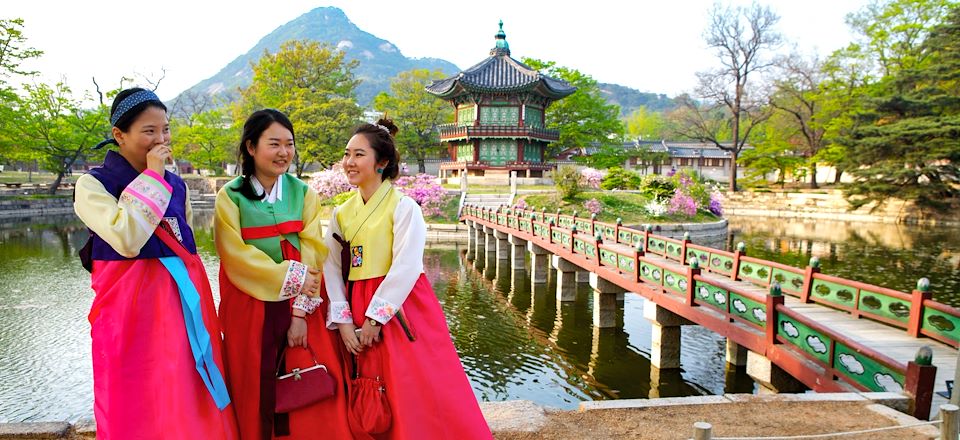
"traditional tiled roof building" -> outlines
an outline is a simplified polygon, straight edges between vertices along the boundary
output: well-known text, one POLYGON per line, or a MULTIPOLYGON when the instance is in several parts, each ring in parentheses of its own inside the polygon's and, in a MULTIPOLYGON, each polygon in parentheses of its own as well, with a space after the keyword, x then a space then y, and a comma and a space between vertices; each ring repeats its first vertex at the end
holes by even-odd
POLYGON ((440 126, 440 142, 447 145, 452 162, 441 163, 441 173, 445 176, 449 170, 455 177, 466 169, 471 175, 504 174, 513 171, 525 172, 527 177, 537 177, 554 166, 545 163, 544 150, 549 143, 558 140, 559 132, 545 128, 544 111, 551 103, 575 92, 576 88, 563 81, 548 77, 512 58, 501 22, 499 31, 495 34, 495 47, 491 49, 488 58, 452 77, 436 81, 425 88, 428 92, 453 104, 456 109, 456 123, 440 126))

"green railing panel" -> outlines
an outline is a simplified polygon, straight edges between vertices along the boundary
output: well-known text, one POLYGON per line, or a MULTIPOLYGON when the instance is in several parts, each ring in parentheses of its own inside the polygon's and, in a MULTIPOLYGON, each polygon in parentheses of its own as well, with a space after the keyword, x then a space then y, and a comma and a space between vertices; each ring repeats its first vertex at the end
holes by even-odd
POLYGON ((506 223, 506 215, 502 214, 498 214, 497 217, 497 224, 500 225, 505 225, 506 223))
POLYGON ((665 245, 664 241, 660 239, 650 238, 648 241, 647 251, 652 253, 663 254, 665 251, 665 245))
POLYGON ((616 240, 616 228, 607 225, 603 225, 598 229, 601 229, 603 236, 605 240, 616 240))
POLYGON ((626 256, 618 253, 618 266, 621 271, 632 273, 636 273, 635 262, 632 256, 626 256))
POLYGON ((565 247, 569 247, 571 243, 571 237, 570 235, 565 233, 561 233, 561 242, 564 246, 565 247))
POLYGON ((857 288, 852 287, 819 279, 814 279, 812 286, 811 296, 815 298, 824 300, 828 302, 854 308, 857 288))
POLYGON ((711 253, 709 256, 709 265, 707 266, 711 271, 728 275, 732 272, 733 264, 733 258, 723 255, 711 253))
POLYGON ((682 256, 682 246, 672 242, 665 242, 665 254, 672 256, 678 259, 682 256))
POLYGON ((686 276, 675 272, 664 269, 664 281, 663 285, 675 292, 680 293, 686 293, 687 285, 687 280, 686 276))
POLYGON ((788 271, 778 268, 773 268, 773 272, 771 280, 779 283, 783 292, 789 294, 796 296, 800 295, 802 291, 804 280, 804 275, 788 271))
POLYGON ((707 304, 724 311, 728 310, 728 305, 729 293, 723 289, 701 281, 697 281, 695 294, 698 303, 707 304))
POLYGON ((911 304, 910 300, 904 300, 868 290, 861 289, 860 294, 858 308, 859 310, 901 322, 907 323, 909 319, 911 304))
POLYGON ((573 224, 574 221, 572 217, 561 216, 557 222, 558 225, 566 229, 570 229, 573 224))
POLYGON ((615 252, 605 249, 600 248, 600 259, 602 264, 610 266, 617 267, 618 265, 617 259, 617 255, 615 252))
POLYGON ((729 293, 730 309, 730 313, 740 317, 747 321, 760 327, 765 327, 767 316, 766 309, 766 304, 754 300, 733 292, 729 293))
POLYGON ((586 255, 587 255, 592 259, 596 259, 597 255, 596 254, 596 248, 595 244, 592 244, 588 243, 585 248, 586 250, 586 255))
POLYGON ((586 244, 584 240, 578 238, 574 238, 574 249, 575 253, 579 253, 584 254, 586 253, 586 244))
POLYGON ((639 233, 632 233, 632 241, 630 244, 635 247, 638 243, 643 243, 644 237, 644 235, 639 233))
POLYGON ((514 217, 508 216, 507 219, 507 224, 508 228, 515 229, 517 228, 516 222, 516 218, 514 217))
POLYGON ((576 222, 577 231, 592 236, 594 236, 592 223, 589 221, 579 220, 579 218, 576 222))
POLYGON ((623 244, 627 245, 632 246, 634 245, 633 240, 633 234, 627 230, 620 229, 618 232, 617 242, 623 244))
POLYGON ((840 342, 835 344, 834 361, 834 368, 850 379, 873 391, 880 392, 891 392, 902 393, 904 385, 904 375, 900 372, 884 365, 848 347, 840 342))
POLYGON ((770 266, 741 260, 738 271, 738 278, 765 286, 769 284, 769 280, 772 271, 770 266))
POLYGON ((559 231, 557 230, 553 230, 551 235, 551 239, 550 242, 553 243, 557 243, 561 242, 561 235, 559 231))
POLYGON ((641 261, 640 265, 641 271, 640 275, 642 279, 653 284, 662 285, 662 281, 663 277, 661 268, 655 265, 645 262, 641 261))
POLYGON ((939 311, 929 307, 924 307, 923 312, 922 329, 928 332, 936 334, 950 339, 955 341, 960 339, 960 317, 939 311))
POLYGON ((703 267, 707 266, 709 258, 709 253, 704 251, 688 248, 687 251, 686 257, 684 260, 684 264, 689 264, 690 259, 694 258, 698 260, 700 266, 703 267))
POLYGON ((520 229, 525 232, 530 232, 530 221, 525 219, 521 219, 519 222, 520 225, 520 229))
POLYGON ((786 341, 799 348, 813 357, 828 365, 830 360, 829 355, 829 349, 831 341, 829 337, 786 315, 781 312, 778 316, 778 335, 782 335, 786 341))

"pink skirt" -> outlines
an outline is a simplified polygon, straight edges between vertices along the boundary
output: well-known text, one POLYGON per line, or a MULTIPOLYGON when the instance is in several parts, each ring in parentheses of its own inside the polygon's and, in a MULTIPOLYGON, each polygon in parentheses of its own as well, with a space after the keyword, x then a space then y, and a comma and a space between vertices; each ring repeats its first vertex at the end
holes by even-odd
MULTIPOLYGON (((236 425, 232 403, 220 412, 197 371, 186 333, 182 308, 176 283, 158 258, 120 261, 93 261, 92 288, 96 293, 89 316, 91 328, 94 382, 95 414, 98 440, 197 438, 219 440, 236 438, 236 425)), ((220 330, 209 284, 200 258, 194 254, 189 261, 185 261, 190 277, 200 294, 204 321, 213 345, 215 362, 223 372, 220 330)))
MULTIPOLYGON (((372 376, 381 371, 392 414, 392 427, 387 433, 374 437, 390 439, 493 439, 492 434, 482 414, 451 339, 442 309, 425 275, 421 274, 402 307, 403 314, 417 341, 411 342, 395 316, 381 330, 381 342, 364 349, 359 358, 362 376, 372 376)), ((356 325, 361 327, 365 318, 364 313, 383 277, 353 282, 351 307, 356 325)))

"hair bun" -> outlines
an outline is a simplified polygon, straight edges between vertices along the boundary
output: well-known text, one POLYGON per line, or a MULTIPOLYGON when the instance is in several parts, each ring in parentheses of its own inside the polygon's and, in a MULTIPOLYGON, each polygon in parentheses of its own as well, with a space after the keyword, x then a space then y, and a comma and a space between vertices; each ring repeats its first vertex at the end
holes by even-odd
POLYGON ((380 118, 377 122, 377 124, 383 126, 387 128, 391 136, 395 136, 399 130, 392 120, 387 118, 380 118))

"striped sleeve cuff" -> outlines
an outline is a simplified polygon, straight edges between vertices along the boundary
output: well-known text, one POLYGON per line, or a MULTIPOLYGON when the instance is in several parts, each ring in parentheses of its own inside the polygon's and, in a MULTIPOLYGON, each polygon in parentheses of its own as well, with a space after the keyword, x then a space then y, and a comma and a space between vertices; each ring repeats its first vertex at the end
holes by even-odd
POLYGON ((292 307, 297 309, 302 310, 308 314, 312 314, 319 306, 323 302, 322 298, 318 297, 311 297, 307 295, 303 294, 299 294, 296 298, 292 307))
POLYGON ((397 306, 377 296, 374 296, 366 311, 365 316, 375 320, 381 324, 385 324, 396 314, 399 309, 397 306))
POLYGON ((293 298, 300 294, 303 286, 306 280, 307 270, 307 266, 302 263, 296 261, 290 260, 290 264, 281 288, 279 295, 279 300, 284 300, 293 298))
POLYGON ((159 224, 172 198, 172 187, 158 174, 151 170, 145 170, 126 187, 120 196, 119 201, 131 214, 136 223, 145 231, 152 232, 159 224))

